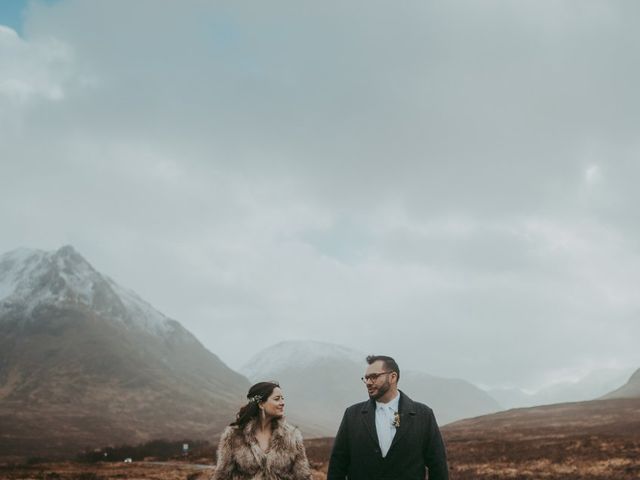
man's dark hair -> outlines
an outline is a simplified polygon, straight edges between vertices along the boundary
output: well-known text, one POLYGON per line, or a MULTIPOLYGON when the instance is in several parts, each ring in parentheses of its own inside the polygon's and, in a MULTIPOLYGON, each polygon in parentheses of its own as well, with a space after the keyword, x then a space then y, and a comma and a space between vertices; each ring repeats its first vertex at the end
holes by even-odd
POLYGON ((394 372, 397 374, 397 379, 399 382, 400 376, 400 372, 399 367, 395 360, 391 357, 382 355, 370 355, 366 357, 366 362, 370 365, 377 361, 382 361, 386 370, 394 372))

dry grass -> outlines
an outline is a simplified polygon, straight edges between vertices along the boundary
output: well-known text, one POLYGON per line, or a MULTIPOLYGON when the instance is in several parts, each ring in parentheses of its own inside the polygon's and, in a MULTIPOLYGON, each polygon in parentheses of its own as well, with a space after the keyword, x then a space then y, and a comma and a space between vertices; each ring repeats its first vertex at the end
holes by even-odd
MULTIPOLYGON (((588 402, 510 411, 455 423, 442 428, 448 451, 452 480, 640 480, 640 400, 588 402)), ((188 480, 208 479, 214 471, 212 466, 177 463, 159 464, 141 462, 130 464, 92 464, 62 463, 0 468, 0 478, 13 479, 64 480, 68 479, 95 480, 129 479, 188 480)), ((324 480, 333 439, 306 439, 307 454, 314 472, 314 480, 324 480)))
POLYGON ((0 478, 11 480, 90 480, 142 479, 149 480, 193 480, 208 479, 213 472, 213 468, 204 468, 174 463, 165 465, 141 462, 128 464, 122 463, 102 463, 90 465, 67 462, 15 467, 4 467, 0 472, 0 478))
MULTIPOLYGON (((176 462, 163 463, 143 462, 137 462, 128 464, 122 463, 101 463, 89 465, 72 462, 58 462, 27 466, 23 465, 17 466, 8 466, 0 467, 0 478, 10 480, 121 480, 125 479, 140 480, 208 480, 214 472, 214 466, 188 464, 176 462)), ((313 480, 325 480, 327 471, 320 471, 313 469, 313 480)))
POLYGON ((640 480, 640 400, 630 400, 587 402, 515 410, 455 423, 443 429, 449 455, 452 478, 458 480, 499 480, 506 479, 529 480, 539 479, 552 480, 640 480))

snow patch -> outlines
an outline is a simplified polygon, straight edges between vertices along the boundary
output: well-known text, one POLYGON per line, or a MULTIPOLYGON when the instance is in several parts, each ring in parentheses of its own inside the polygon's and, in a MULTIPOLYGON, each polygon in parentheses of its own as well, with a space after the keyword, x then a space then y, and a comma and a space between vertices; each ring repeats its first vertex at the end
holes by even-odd
POLYGON ((47 254, 43 251, 23 248, 11 251, 0 256, 0 301, 14 295, 18 295, 22 291, 27 289, 30 283, 29 280, 39 274, 38 270, 41 268, 42 258, 47 254))
POLYGON ((146 330, 151 330, 158 334, 166 334, 173 331, 173 327, 171 324, 170 319, 158 311, 136 294, 133 290, 127 289, 117 284, 111 278, 105 277, 113 290, 120 299, 129 313, 133 321, 140 327, 146 330))
POLYGON ((252 357, 240 370, 243 375, 252 380, 268 378, 275 375, 280 371, 294 366, 300 370, 326 360, 338 360, 356 363, 364 368, 366 355, 357 351, 336 344, 314 341, 285 341, 269 347, 252 357))

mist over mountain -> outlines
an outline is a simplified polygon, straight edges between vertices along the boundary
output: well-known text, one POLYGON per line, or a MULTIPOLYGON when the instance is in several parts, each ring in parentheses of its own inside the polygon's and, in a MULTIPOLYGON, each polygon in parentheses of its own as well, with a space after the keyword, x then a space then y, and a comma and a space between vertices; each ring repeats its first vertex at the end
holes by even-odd
POLYGON ((520 389, 515 388, 487 389, 488 393, 499 402, 502 407, 509 408, 527 407, 560 403, 586 401, 596 399, 624 384, 629 376, 629 369, 604 368, 594 370, 578 380, 560 382, 532 393, 528 393, 520 389))
MULTIPOLYGON (((312 341, 289 341, 276 344, 256 354, 240 371, 252 381, 279 380, 288 400, 287 409, 288 414, 311 421, 327 435, 334 435, 346 406, 368 399, 365 386, 360 379, 366 368, 365 354, 338 345, 312 341)), ((436 377, 418 371, 405 370, 401 364, 400 389, 413 399, 427 404, 434 409, 439 423, 443 424, 459 419, 500 410, 498 403, 485 392, 466 381, 436 377)))
POLYGON ((157 438, 213 438, 232 419, 248 388, 248 380, 228 367, 176 321, 166 317, 135 294, 98 272, 70 245, 53 252, 25 249, 15 250, 0 256, 0 451, 5 455, 70 455, 80 449, 120 443, 135 443, 157 438))
POLYGON ((637 369, 631 376, 625 384, 619 388, 603 396, 603 399, 628 398, 640 398, 640 369, 637 369))
MULTIPOLYGON (((159 312, 137 295, 94 269, 72 246, 65 246, 53 252, 20 248, 0 256, 0 451, 4 456, 72 454, 81 449, 112 444, 141 442, 158 438, 215 438, 244 402, 250 381, 279 380, 287 398, 287 416, 309 436, 334 435, 345 408, 368 397, 360 379, 366 367, 365 354, 342 346, 312 341, 282 342, 254 355, 241 370, 245 377, 229 368, 180 324, 159 312)), ((400 387, 409 397, 433 407, 440 425, 501 410, 501 406, 493 397, 465 380, 441 378, 401 365, 400 387)), ((615 376, 621 373, 602 370, 572 385, 560 385, 531 397, 519 392, 517 402, 558 403, 603 390, 607 398, 640 396, 640 371, 636 372, 622 388, 614 389, 625 381, 615 376)))

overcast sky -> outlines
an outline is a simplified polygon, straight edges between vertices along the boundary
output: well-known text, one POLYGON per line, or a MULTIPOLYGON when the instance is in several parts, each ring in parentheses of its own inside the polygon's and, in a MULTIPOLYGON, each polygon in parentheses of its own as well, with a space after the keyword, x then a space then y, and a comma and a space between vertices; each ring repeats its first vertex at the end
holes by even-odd
POLYGON ((258 351, 283 339, 315 339, 396 357, 401 367, 470 380, 480 385, 534 388, 562 379, 576 379, 595 368, 640 368, 640 223, 637 215, 640 202, 640 63, 640 1, 329 1, 245 1, 62 0, 3 3, 0 14, 0 119, 0 253, 21 246, 51 250, 70 243, 96 267, 180 322, 234 369, 258 351))

